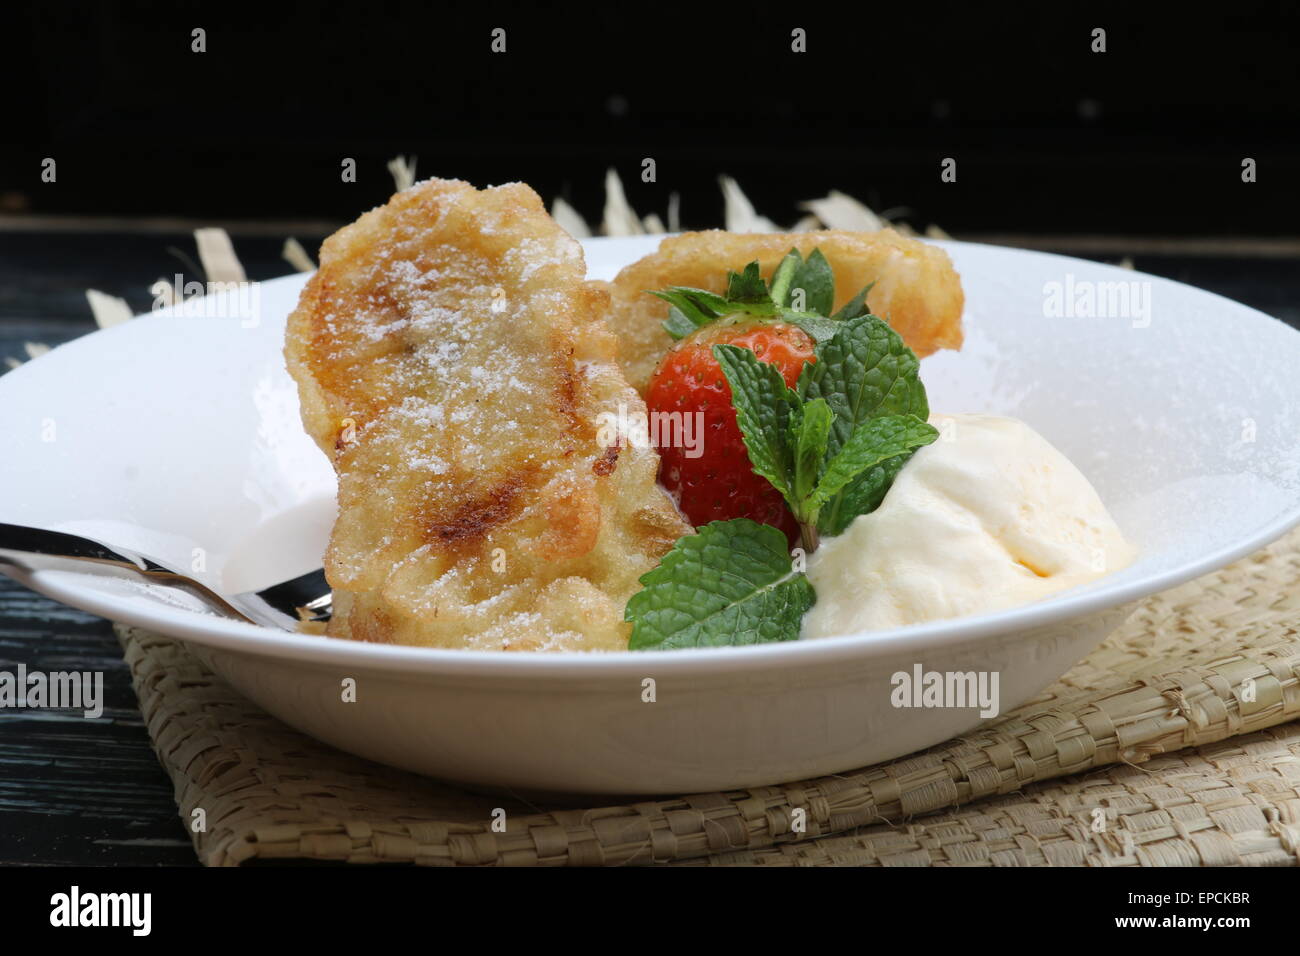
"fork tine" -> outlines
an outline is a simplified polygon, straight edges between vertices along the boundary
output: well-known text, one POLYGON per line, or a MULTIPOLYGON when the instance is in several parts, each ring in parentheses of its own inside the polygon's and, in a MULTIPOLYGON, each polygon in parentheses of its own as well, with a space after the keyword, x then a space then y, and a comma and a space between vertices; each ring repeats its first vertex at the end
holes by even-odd
POLYGON ((322 568, 307 573, 256 592, 256 596, 273 608, 296 619, 300 618, 299 609, 308 611, 307 620, 320 621, 328 620, 332 609, 331 590, 322 568))

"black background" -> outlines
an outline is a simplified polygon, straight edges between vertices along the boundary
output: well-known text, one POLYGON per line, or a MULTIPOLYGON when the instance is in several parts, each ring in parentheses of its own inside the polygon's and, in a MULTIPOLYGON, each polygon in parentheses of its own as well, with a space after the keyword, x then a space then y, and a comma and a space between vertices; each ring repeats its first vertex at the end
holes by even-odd
POLYGON ((460 177, 481 185, 523 179, 548 199, 563 194, 590 220, 600 220, 605 168, 619 169, 635 209, 665 215, 670 192, 680 193, 686 227, 722 224, 718 173, 734 175, 762 213, 787 226, 799 216, 797 203, 837 187, 880 209, 907 207, 912 224, 940 223, 948 232, 1240 236, 1295 235, 1300 162, 1300 91, 1295 4, 1230 4, 1145 8, 821 4, 674 6, 623 1, 585 8, 569 4, 143 4, 11 3, 6 15, 7 118, 0 127, 0 214, 191 217, 227 222, 304 218, 340 223, 385 200, 392 186, 384 161, 400 153, 419 156, 419 174, 460 177), (58 161, 57 184, 40 183, 40 162, 47 155, 58 161), (358 183, 340 182, 342 158, 358 160, 358 183), (1258 160, 1258 183, 1241 183, 1241 160, 1258 160), (940 161, 957 159, 958 182, 940 182, 940 161), (492 28, 507 29, 507 53, 490 52, 492 28), (1107 53, 1091 53, 1093 27, 1107 29, 1107 53), (808 53, 789 50, 794 27, 807 30, 808 53), (657 162, 658 182, 639 181, 643 157, 657 162), (190 52, 194 27, 206 29, 207 53, 190 52))

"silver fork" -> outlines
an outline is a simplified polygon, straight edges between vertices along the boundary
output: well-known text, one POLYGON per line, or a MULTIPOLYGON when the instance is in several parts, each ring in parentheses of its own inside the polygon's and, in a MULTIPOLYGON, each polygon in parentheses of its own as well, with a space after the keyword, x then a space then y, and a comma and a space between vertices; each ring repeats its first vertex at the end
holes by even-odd
POLYGON ((72 534, 0 522, 0 564, 9 564, 30 571, 55 569, 85 572, 95 570, 108 576, 142 579, 150 583, 179 589, 198 597, 215 613, 251 623, 296 632, 301 621, 327 621, 332 611, 332 596, 322 570, 317 570, 255 592, 223 595, 185 574, 141 553, 72 534))

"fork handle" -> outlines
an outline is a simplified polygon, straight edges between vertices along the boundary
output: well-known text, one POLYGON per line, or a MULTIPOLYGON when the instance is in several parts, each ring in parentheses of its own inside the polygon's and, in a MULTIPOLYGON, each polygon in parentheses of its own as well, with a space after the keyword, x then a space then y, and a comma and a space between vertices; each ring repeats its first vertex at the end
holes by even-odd
POLYGON ((254 623, 250 618, 202 583, 172 570, 141 554, 125 549, 115 549, 95 540, 72 534, 0 522, 0 564, 9 564, 28 571, 55 570, 85 571, 87 564, 97 565, 115 575, 119 571, 129 572, 131 577, 142 577, 151 582, 182 589, 198 598, 219 614, 254 623))
POLYGON ((39 570, 69 567, 68 562, 99 562, 119 565, 141 572, 167 570, 142 555, 125 550, 117 551, 95 540, 72 534, 12 524, 0 523, 0 562, 9 563, 32 570, 39 570))

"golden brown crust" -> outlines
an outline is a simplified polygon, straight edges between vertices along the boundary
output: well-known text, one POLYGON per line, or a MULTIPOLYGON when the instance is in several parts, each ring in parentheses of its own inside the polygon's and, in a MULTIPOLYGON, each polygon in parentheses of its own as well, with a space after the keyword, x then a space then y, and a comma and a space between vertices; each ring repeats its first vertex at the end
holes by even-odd
POLYGON ((618 338, 619 360, 633 385, 642 391, 671 341, 661 324, 667 315, 667 303, 645 292, 679 284, 722 293, 727 270, 738 271, 756 259, 767 278, 792 246, 806 256, 819 247, 835 271, 837 310, 871 281, 876 283, 867 299, 871 311, 887 320, 921 358, 941 348, 960 348, 962 341, 961 316, 964 300, 960 280, 944 250, 886 229, 873 234, 830 230, 787 234, 747 234, 716 231, 688 233, 663 240, 656 252, 623 269, 607 288, 611 295, 610 326, 618 338))
POLYGON ((436 646, 511 649, 622 649, 627 643, 622 609, 643 575, 688 527, 655 481, 659 457, 650 449, 626 445, 612 453, 602 442, 601 413, 637 415, 645 408, 614 362, 614 340, 602 321, 608 294, 585 283, 581 248, 549 218, 533 190, 518 184, 478 191, 463 182, 433 180, 404 191, 325 241, 319 270, 304 290, 287 328, 286 360, 299 388, 304 424, 339 473, 339 513, 324 564, 336 603, 328 634, 365 640, 436 646))

